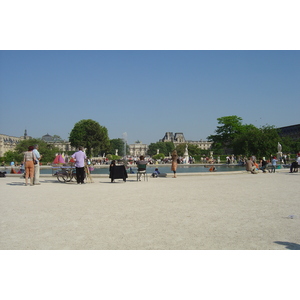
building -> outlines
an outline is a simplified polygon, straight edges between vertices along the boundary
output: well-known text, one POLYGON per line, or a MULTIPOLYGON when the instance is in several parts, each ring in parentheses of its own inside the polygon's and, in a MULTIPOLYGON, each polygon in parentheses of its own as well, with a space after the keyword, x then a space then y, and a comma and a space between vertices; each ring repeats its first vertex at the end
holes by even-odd
POLYGON ((72 147, 70 142, 63 140, 62 140, 56 136, 52 136, 47 133, 47 134, 42 137, 41 139, 47 143, 53 145, 53 146, 58 148, 61 152, 72 151, 76 151, 76 147, 72 147))
POLYGON ((0 157, 3 157, 6 152, 10 151, 14 151, 16 147, 19 142, 25 139, 29 139, 32 138, 27 136, 27 132, 25 129, 24 135, 20 137, 9 136, 4 134, 0 134, 0 157))
POLYGON ((278 130, 279 135, 282 137, 289 137, 294 140, 296 140, 300 139, 300 124, 296 124, 298 125, 294 125, 283 127, 277 128, 278 130))
POLYGON ((129 150, 130 156, 134 156, 138 157, 142 155, 145 156, 146 156, 148 149, 148 145, 143 143, 139 141, 138 141, 134 144, 130 144, 129 146, 129 150))
POLYGON ((205 141, 201 140, 197 141, 186 140, 183 133, 177 133, 173 134, 173 132, 166 132, 164 137, 158 141, 163 142, 173 142, 175 146, 175 147, 179 144, 186 143, 190 144, 197 145, 200 149, 205 150, 211 149, 213 142, 205 141))
MULTIPOLYGON (((6 152, 10 151, 14 151, 18 143, 23 140, 27 139, 31 139, 33 137, 27 136, 27 130, 25 130, 24 135, 20 137, 9 136, 4 134, 0 134, 0 157, 3 157, 6 152)), ((54 137, 48 134, 42 137, 42 141, 43 140, 49 144, 51 144, 56 147, 62 152, 71 151, 75 151, 76 149, 77 148, 71 146, 70 142, 55 138, 55 135, 54 137)))

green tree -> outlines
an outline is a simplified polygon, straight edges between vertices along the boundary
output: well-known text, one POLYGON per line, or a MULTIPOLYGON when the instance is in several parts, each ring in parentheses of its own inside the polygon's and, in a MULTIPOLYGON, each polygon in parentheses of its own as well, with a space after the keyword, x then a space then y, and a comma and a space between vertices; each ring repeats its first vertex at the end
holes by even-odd
POLYGON ((82 146, 87 149, 87 156, 97 156, 102 153, 109 151, 110 147, 110 144, 108 136, 108 132, 106 127, 102 126, 97 122, 88 118, 87 120, 82 120, 76 123, 69 136, 69 140, 72 146, 77 147, 82 146))
MULTIPOLYGON (((197 145, 191 144, 188 143, 188 152, 189 156, 192 156, 201 155, 202 151, 201 150, 197 145)), ((176 150, 179 156, 183 156, 185 151, 186 145, 186 143, 183 143, 176 146, 176 150)))
POLYGON ((23 161, 23 153, 28 150, 28 147, 37 144, 39 145, 39 151, 42 156, 42 158, 40 162, 43 164, 51 163, 54 160, 56 152, 57 153, 61 151, 56 147, 55 147, 51 144, 49 144, 44 141, 40 139, 27 139, 19 142, 14 151, 15 152, 20 155, 21 155, 23 161))
POLYGON ((232 144, 233 146, 233 152, 237 155, 242 154, 247 156, 254 155, 258 157, 269 157, 276 154, 277 150, 277 143, 282 141, 276 129, 272 126, 266 125, 268 126, 262 126, 261 128, 257 128, 253 125, 247 125, 242 132, 235 136, 235 138, 232 144))
POLYGON ((152 158, 156 160, 163 160, 165 157, 166 156, 162 153, 158 153, 160 154, 153 155, 152 158))
POLYGON ((21 153, 17 153, 19 152, 8 150, 10 151, 5 152, 4 157, 1 159, 3 160, 7 163, 9 163, 13 161, 16 162, 21 163, 19 162, 23 161, 23 154, 21 153))
POLYGON ((227 148, 232 148, 232 143, 235 138, 239 133, 243 132, 242 118, 239 117, 235 115, 231 116, 227 116, 216 119, 218 120, 218 124, 222 125, 221 126, 217 126, 217 128, 214 132, 217 134, 208 136, 207 138, 209 141, 213 141, 214 145, 217 149, 223 148, 223 149, 227 148))
POLYGON ((151 143, 148 147, 148 155, 152 156, 157 154, 157 149, 159 149, 159 153, 163 153, 165 156, 169 156, 169 152, 170 154, 174 149, 175 148, 173 143, 171 142, 158 142, 154 143, 151 143))

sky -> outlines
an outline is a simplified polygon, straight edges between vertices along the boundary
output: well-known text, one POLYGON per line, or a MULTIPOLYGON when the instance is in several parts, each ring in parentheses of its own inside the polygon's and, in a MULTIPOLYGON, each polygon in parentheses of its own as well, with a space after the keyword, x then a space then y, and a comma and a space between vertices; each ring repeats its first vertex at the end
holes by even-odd
POLYGON ((273 125, 277 127, 299 124, 300 98, 300 51, 244 51, 231 50, 226 51, 194 50, 91 50, 41 51, 37 50, 19 51, 1 50, 0 55, 0 94, 1 102, 0 133, 18 137, 23 135, 26 128, 29 137, 39 138, 46 134, 57 135, 66 140, 75 124, 82 119, 92 119, 107 128, 110 139, 123 137, 126 132, 128 144, 138 141, 148 144, 159 141, 166 132, 182 132, 187 140, 204 140, 215 131, 218 124, 217 118, 225 116, 236 115, 243 119, 243 124, 252 124, 258 127, 265 125, 273 125))

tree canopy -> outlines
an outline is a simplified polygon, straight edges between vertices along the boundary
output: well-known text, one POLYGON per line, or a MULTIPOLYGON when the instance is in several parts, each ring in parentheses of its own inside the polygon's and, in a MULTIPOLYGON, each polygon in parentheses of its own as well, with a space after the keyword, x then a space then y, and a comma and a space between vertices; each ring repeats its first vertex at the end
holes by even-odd
MULTIPOLYGON (((188 147, 188 154, 191 156, 201 155, 202 151, 198 146, 193 144, 187 143, 188 147)), ((186 143, 183 143, 176 146, 176 150, 179 156, 183 156, 185 151, 186 145, 186 143)))
POLYGON ((247 156, 254 155, 258 157, 262 157, 264 156, 269 157, 272 155, 276 155, 278 142, 281 142, 281 139, 276 129, 272 126, 264 126, 260 128, 256 128, 254 125, 248 127, 247 129, 236 136, 232 144, 234 153, 239 154, 243 154, 247 156))
POLYGON ((157 142, 155 143, 151 143, 148 147, 148 155, 152 156, 157 154, 157 149, 159 149, 159 153, 163 153, 165 156, 169 156, 169 152, 170 154, 175 148, 173 143, 171 142, 157 142))
POLYGON ((87 156, 96 156, 100 154, 108 151, 110 146, 110 142, 108 136, 108 132, 106 127, 102 126, 96 121, 89 119, 85 119, 87 120, 82 120, 76 123, 69 136, 69 140, 72 146, 77 147, 82 146, 86 148, 87 156))
POLYGON ((281 138, 277 130, 274 126, 266 125, 258 128, 251 124, 242 124, 242 118, 233 115, 216 119, 221 126, 217 126, 216 134, 208 137, 209 140, 213 141, 213 148, 218 150, 222 149, 229 151, 233 154, 240 155, 240 154, 248 156, 255 155, 258 157, 269 157, 277 154, 277 148, 278 142, 281 143, 285 152, 295 151, 297 143, 287 138, 281 138))
POLYGON ((223 149, 232 147, 232 143, 234 139, 237 135, 243 131, 242 118, 239 117, 235 115, 231 116, 227 116, 216 119, 218 120, 218 124, 222 125, 221 126, 217 126, 217 128, 214 132, 217 134, 208 136, 207 138, 209 141, 213 141, 214 145, 214 147, 219 148, 223 148, 223 149))

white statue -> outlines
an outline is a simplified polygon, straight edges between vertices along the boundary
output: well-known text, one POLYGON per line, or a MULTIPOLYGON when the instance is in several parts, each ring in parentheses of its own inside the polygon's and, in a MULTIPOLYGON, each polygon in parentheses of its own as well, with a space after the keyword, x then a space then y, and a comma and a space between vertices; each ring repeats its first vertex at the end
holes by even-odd
POLYGON ((282 150, 282 147, 280 143, 278 141, 278 152, 279 154, 282 150))
POLYGON ((186 144, 185 151, 187 154, 188 152, 188 144, 186 144))

